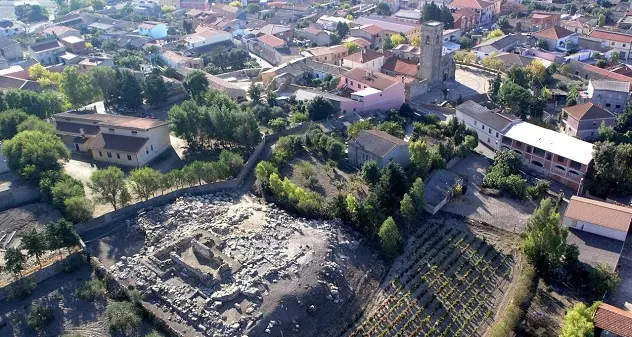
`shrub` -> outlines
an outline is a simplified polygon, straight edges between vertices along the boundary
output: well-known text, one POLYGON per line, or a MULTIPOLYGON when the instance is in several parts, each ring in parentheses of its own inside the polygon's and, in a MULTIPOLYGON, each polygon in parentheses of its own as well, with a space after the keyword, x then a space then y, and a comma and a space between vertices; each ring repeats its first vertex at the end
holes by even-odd
POLYGON ((106 293, 106 289, 105 282, 96 278, 86 282, 76 290, 76 296, 82 299, 90 302, 96 299, 101 299, 105 298, 106 293))
POLYGON ((270 191, 281 203, 294 209, 300 214, 307 217, 313 217, 321 215, 324 210, 324 203, 321 196, 314 192, 306 190, 292 183, 289 179, 285 178, 282 181, 277 173, 272 173, 269 178, 270 191))
POLYGON ((75 254, 67 257, 62 263, 60 267, 63 272, 67 273, 71 273, 83 266, 86 261, 84 260, 84 256, 80 254, 75 254))
POLYGON ((584 303, 576 303, 571 310, 567 312, 564 318, 564 323, 559 337, 594 336, 594 327, 593 320, 594 314, 601 303, 602 302, 596 301, 591 307, 587 307, 584 303))
POLYGON ((33 290, 36 288, 37 284, 34 279, 30 278, 31 277, 27 277, 19 280, 19 281, 12 283, 9 287, 8 298, 12 300, 15 299, 23 299, 27 297, 32 294, 33 290))
POLYGON ((302 145, 301 138, 293 135, 289 136, 280 137, 277 142, 272 152, 275 161, 279 163, 284 163, 290 160, 296 156, 302 150, 302 145))
POLYGON ((76 196, 66 199, 64 202, 64 206, 66 217, 68 220, 74 223, 77 223, 91 219, 94 209, 94 205, 91 201, 86 198, 82 196, 76 196))
POLYGON ((489 337, 502 337, 511 336, 514 330, 524 314, 524 308, 530 299, 534 283, 535 269, 530 265, 526 265, 523 269, 521 274, 515 284, 511 295, 511 299, 496 324, 491 327, 487 335, 489 337))
POLYGON ((136 307, 130 302, 114 302, 109 304, 106 311, 106 315, 109 328, 111 332, 127 335, 131 335, 138 329, 141 319, 137 312, 136 307))
POLYGON ((604 264, 600 264, 594 268, 590 271, 589 284, 589 288, 597 294, 602 295, 606 293, 612 294, 616 289, 621 280, 619 276, 616 272, 612 271, 611 268, 604 264))
POLYGON ((387 255, 392 258, 396 256, 399 252, 401 245, 402 238, 398 228, 392 217, 388 217, 383 223, 380 228, 378 234, 383 248, 387 255))
POLYGON ((33 304, 31 307, 29 312, 26 317, 26 323, 29 328, 36 329, 40 329, 44 327, 50 323, 54 317, 52 308, 42 305, 37 304, 33 304))

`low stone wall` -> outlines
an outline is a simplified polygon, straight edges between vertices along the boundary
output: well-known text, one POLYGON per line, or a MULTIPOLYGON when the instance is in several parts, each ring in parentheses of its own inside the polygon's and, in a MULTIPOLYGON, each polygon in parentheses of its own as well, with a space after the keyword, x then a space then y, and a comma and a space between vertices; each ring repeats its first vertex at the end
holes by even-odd
POLYGON ((2 211, 38 201, 41 197, 39 190, 31 187, 19 182, 13 182, 11 187, 7 189, 0 192, 0 211, 2 211))
POLYGON ((23 282, 28 279, 33 280, 36 285, 62 272, 62 266, 65 261, 72 257, 79 255, 83 255, 82 252, 76 252, 67 256, 63 259, 46 266, 41 269, 34 272, 28 275, 23 276, 21 279, 16 282, 13 282, 1 288, 0 289, 0 301, 6 299, 9 295, 11 290, 11 286, 16 284, 18 282, 23 282))

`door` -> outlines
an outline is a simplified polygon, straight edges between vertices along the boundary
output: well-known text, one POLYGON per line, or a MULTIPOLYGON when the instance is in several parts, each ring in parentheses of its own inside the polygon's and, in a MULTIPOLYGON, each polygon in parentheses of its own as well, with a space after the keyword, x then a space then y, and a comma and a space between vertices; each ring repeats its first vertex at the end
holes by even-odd
POLYGON ((74 147, 75 145, 75 149, 78 153, 80 151, 79 144, 76 144, 75 142, 74 147))

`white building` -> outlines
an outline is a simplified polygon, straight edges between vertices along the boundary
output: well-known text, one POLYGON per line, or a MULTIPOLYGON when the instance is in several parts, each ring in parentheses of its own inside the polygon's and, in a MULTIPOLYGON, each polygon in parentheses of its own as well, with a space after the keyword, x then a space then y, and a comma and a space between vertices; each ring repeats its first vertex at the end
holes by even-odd
POLYGON ((347 56, 343 58, 343 66, 351 69, 355 69, 357 68, 379 72, 384 64, 384 54, 375 51, 363 49, 355 53, 347 56))
POLYGON ((138 31, 139 35, 148 36, 154 39, 158 39, 167 37, 168 33, 168 28, 165 23, 149 21, 145 21, 138 26, 138 31))
POLYGON ((21 24, 8 19, 0 19, 0 37, 10 37, 22 34, 25 32, 24 26, 21 24))
POLYGON ((60 113, 53 116, 56 132, 62 139, 66 145, 74 151, 88 153, 94 160, 125 166, 139 167, 147 164, 166 150, 171 147, 168 122, 153 119, 94 113, 91 109, 87 111, 77 111, 60 113))
POLYGON ((456 107, 456 118, 460 121, 464 122, 468 128, 477 132, 479 142, 495 150, 499 149, 502 142, 503 132, 511 125, 519 120, 514 119, 495 113, 483 106, 473 101, 469 100, 456 107))
POLYGON ((188 49, 196 48, 208 45, 216 44, 221 42, 230 41, 232 37, 231 33, 223 31, 216 30, 206 27, 198 27, 195 33, 185 36, 185 42, 188 49))
POLYGON ((632 219, 632 208, 613 204, 576 196, 572 196, 566 211, 562 222, 564 226, 609 238, 621 241, 625 241, 632 219))

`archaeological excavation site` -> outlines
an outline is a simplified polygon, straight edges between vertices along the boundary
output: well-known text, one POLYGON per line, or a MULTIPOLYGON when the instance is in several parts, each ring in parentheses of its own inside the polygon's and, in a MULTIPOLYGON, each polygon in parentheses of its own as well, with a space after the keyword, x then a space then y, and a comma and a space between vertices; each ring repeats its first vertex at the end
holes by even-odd
POLYGON ((115 229, 88 243, 90 253, 108 268, 109 274, 127 288, 139 291, 147 307, 172 331, 183 336, 337 336, 345 333, 372 299, 385 268, 378 255, 373 253, 360 237, 334 221, 308 220, 290 215, 271 204, 265 204, 248 195, 215 194, 183 197, 168 205, 143 210, 134 216, 110 227, 115 229))

